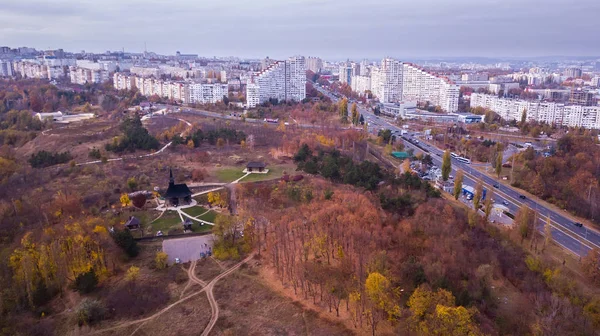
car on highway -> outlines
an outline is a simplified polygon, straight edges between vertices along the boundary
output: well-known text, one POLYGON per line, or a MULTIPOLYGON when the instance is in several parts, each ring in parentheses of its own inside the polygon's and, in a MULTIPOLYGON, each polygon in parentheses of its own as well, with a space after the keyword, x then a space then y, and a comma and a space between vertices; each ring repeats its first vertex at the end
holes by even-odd
POLYGON ((495 188, 499 188, 499 183, 498 185, 497 183, 492 186, 495 188))
POLYGON ((577 227, 582 228, 583 226, 583 224, 579 222, 574 222, 573 225, 575 225, 577 227))
POLYGON ((519 198, 525 200, 526 198, 526 196, 524 195, 519 195, 519 198))
POLYGON ((508 206, 509 204, 509 202, 505 200, 503 200, 502 203, 503 205, 508 206))

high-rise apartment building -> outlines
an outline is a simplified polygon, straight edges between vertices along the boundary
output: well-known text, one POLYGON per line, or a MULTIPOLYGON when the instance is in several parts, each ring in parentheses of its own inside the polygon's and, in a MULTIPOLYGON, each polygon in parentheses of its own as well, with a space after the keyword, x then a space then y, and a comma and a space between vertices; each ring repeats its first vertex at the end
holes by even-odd
POLYGON ((383 103, 406 101, 428 102, 434 105, 439 106, 447 112, 455 112, 458 108, 459 91, 460 87, 445 77, 438 76, 425 71, 413 64, 401 62, 391 58, 386 58, 381 61, 381 66, 371 68, 371 89, 374 95, 383 103))
POLYGON ((228 95, 228 84, 216 83, 211 84, 203 83, 189 83, 189 103, 199 103, 203 104, 210 103, 216 103, 223 100, 223 97, 228 95))
POLYGON ((354 62, 348 62, 350 61, 343 63, 339 66, 339 81, 342 83, 349 84, 347 85, 352 85, 352 77, 360 75, 360 64, 358 64, 354 62))
POLYGON ((14 76, 14 74, 12 64, 10 61, 0 60, 0 77, 10 77, 14 76))
POLYGON ((354 76, 351 81, 352 85, 351 86, 353 91, 358 93, 361 96, 365 94, 365 91, 370 91, 371 89, 371 77, 367 76, 354 76))
POLYGON ((323 67, 323 63, 321 59, 317 57, 307 57, 306 60, 306 66, 307 70, 309 70, 315 73, 320 73, 323 67))
POLYGON ((565 70, 564 75, 571 78, 581 78, 582 76, 582 70, 581 68, 573 67, 565 70))
POLYGON ((148 78, 127 75, 120 73, 113 74, 113 84, 116 90, 126 90, 137 89, 143 95, 148 97, 154 95, 178 101, 185 104, 192 103, 216 103, 223 100, 223 97, 228 95, 228 84, 224 83, 185 82, 177 82, 167 81, 146 77, 148 78))
POLYGON ((500 98, 496 95, 490 95, 478 93, 472 93, 470 104, 472 108, 481 107, 489 109, 495 112, 501 117, 506 120, 520 120, 523 112, 526 111, 526 116, 527 120, 533 120, 550 124, 563 125, 574 127, 582 127, 587 128, 600 129, 600 106, 565 105, 561 103, 538 101, 530 101, 519 99, 500 98))
POLYGON ((374 71, 376 79, 372 78, 372 86, 377 90, 374 93, 382 103, 394 102, 402 100, 403 66, 401 62, 391 58, 384 58, 381 62, 380 67, 375 71, 372 70, 372 75, 374 71), (377 84, 373 85, 376 80, 377 84))
POLYGON ((300 101, 306 98, 306 61, 304 57, 300 56, 296 56, 284 61, 276 61, 264 70, 252 76, 248 81, 246 89, 246 97, 248 107, 254 107, 271 99, 276 99, 279 101, 300 101))

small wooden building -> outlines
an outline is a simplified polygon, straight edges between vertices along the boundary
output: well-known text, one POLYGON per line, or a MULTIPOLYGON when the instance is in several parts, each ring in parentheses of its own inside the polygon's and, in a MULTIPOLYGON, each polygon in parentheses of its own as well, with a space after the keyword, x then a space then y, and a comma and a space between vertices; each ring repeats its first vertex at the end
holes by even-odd
POLYGON ((262 162, 249 162, 246 167, 246 171, 250 173, 253 172, 263 172, 265 169, 266 168, 266 164, 262 162))
POLYGON ((136 230, 140 228, 141 224, 140 220, 133 216, 130 216, 128 220, 125 224, 125 227, 130 230, 136 230))
POLYGON ((190 218, 186 218, 183 223, 183 230, 186 231, 191 231, 192 229, 192 225, 193 223, 191 219, 190 218))

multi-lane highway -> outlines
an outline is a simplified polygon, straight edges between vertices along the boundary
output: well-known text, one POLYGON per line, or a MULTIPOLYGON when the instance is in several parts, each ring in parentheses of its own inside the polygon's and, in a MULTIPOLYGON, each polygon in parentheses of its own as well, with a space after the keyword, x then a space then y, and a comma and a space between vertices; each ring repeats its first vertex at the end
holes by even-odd
MULTIPOLYGON (((589 250, 596 247, 600 248, 600 235, 597 231, 584 227, 578 227, 574 225, 574 220, 569 218, 563 212, 555 210, 534 199, 526 197, 516 189, 501 183, 484 173, 474 168, 469 164, 461 163, 452 158, 452 170, 454 175, 459 168, 465 172, 464 184, 474 186, 480 179, 483 183, 485 188, 494 191, 494 201, 504 203, 512 214, 516 214, 521 206, 525 204, 538 213, 539 222, 537 227, 543 234, 548 215, 551 221, 553 240, 571 252, 579 256, 585 256, 589 250)), ((385 118, 374 116, 370 110, 358 104, 359 111, 369 123, 369 131, 385 128, 389 129, 398 136, 402 129, 385 118)), ((444 151, 419 139, 421 145, 431 156, 435 164, 441 167, 443 152, 444 151)), ((413 131, 406 135, 405 145, 416 153, 423 151, 410 141, 416 141, 413 131)), ((338 99, 329 92, 317 86, 319 91, 331 98, 335 103, 338 99)))

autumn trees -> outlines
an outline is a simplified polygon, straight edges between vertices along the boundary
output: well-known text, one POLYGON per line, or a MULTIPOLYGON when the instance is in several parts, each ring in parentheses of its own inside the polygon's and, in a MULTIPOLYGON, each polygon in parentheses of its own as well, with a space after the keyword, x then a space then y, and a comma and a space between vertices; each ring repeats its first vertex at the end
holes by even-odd
POLYGON ((424 335, 467 335, 472 336, 479 335, 483 335, 477 325, 474 318, 477 313, 477 309, 473 308, 467 309, 461 306, 455 307, 455 299, 451 292, 441 289, 433 291, 426 285, 420 285, 413 293, 409 299, 407 304, 412 314, 410 321, 411 329, 424 335))
POLYGON ((138 149, 145 150, 152 150, 158 149, 159 145, 158 140, 148 133, 147 129, 143 127, 140 117, 137 114, 132 117, 126 117, 122 122, 120 128, 123 134, 122 136, 111 143, 107 143, 104 148, 108 151, 113 151, 118 153, 126 151, 134 151, 138 149))
POLYGON ((340 119, 342 122, 343 123, 347 123, 348 119, 348 102, 347 98, 344 98, 340 100, 338 104, 338 112, 340 119))
POLYGON ((549 151, 550 156, 546 157, 536 154, 531 148, 515 156, 514 179, 514 185, 527 191, 558 206, 569 210, 580 216, 596 220, 600 219, 600 191, 598 181, 600 177, 600 148, 595 144, 595 139, 591 136, 568 134, 557 141, 555 149, 549 151))
POLYGON ((462 170, 458 170, 455 177, 453 195, 456 200, 459 198, 462 192, 462 186, 464 178, 464 173, 462 170))
POLYGON ((442 172, 442 177, 444 181, 447 181, 450 175, 451 171, 451 160, 450 151, 446 150, 443 155, 442 162, 441 170, 442 172))

